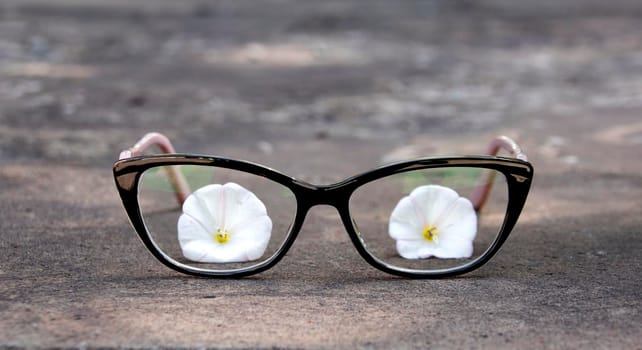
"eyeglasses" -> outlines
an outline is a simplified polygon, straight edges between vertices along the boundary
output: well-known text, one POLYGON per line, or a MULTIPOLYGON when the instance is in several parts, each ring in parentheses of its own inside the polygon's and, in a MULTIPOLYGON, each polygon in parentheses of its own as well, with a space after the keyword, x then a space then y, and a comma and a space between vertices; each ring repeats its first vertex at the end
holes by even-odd
POLYGON ((482 266, 499 250, 517 221, 526 199, 532 180, 533 168, 518 145, 508 137, 500 136, 491 141, 487 156, 424 158, 386 165, 331 185, 313 185, 255 163, 207 155, 177 154, 168 139, 160 133, 146 134, 133 148, 122 152, 113 169, 116 185, 131 223, 145 245, 160 262, 177 271, 196 276, 222 277, 245 276, 261 272, 275 265, 286 253, 296 238, 311 207, 322 204, 335 207, 355 248, 366 261, 378 269, 396 275, 418 278, 436 278, 462 274, 482 266), (156 144, 165 155, 141 155, 145 150, 156 144), (511 158, 495 156, 501 148, 510 152, 511 158))

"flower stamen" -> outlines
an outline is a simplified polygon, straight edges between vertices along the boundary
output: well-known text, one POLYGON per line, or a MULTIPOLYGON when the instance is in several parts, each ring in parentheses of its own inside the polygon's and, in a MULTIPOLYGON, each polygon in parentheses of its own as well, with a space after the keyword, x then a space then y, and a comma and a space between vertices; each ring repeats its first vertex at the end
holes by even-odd
POLYGON ((439 238, 438 240, 439 232, 436 226, 430 225, 428 225, 423 228, 422 234, 424 238, 427 241, 433 243, 439 243, 439 238))
POLYGON ((229 241, 230 235, 229 231, 222 229, 217 229, 215 233, 213 234, 215 239, 218 243, 223 244, 227 243, 229 241))

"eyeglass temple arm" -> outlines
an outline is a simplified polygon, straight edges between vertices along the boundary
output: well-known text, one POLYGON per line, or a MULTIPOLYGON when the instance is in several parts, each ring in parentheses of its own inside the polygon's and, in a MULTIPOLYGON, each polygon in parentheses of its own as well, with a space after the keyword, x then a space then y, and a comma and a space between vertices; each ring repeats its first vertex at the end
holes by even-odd
MULTIPOLYGON (((517 159, 528 161, 528 158, 521 148, 515 141, 508 137, 502 135, 494 138, 489 144, 487 150, 487 154, 494 156, 502 149, 510 152, 511 156, 517 159)), ((483 207, 488 199, 489 196, 492 189, 494 178, 497 172, 491 171, 486 171, 482 176, 481 182, 474 190, 471 197, 473 206, 476 211, 480 211, 483 207)))
MULTIPOLYGON (((152 132, 145 135, 131 148, 120 153, 119 160, 142 155, 145 150, 153 146, 158 146, 163 154, 172 154, 176 152, 169 139, 164 135, 156 132, 152 132)), ((178 171, 176 167, 169 166, 165 168, 169 177, 170 182, 174 190, 177 201, 182 205, 191 191, 187 182, 183 174, 178 171)))

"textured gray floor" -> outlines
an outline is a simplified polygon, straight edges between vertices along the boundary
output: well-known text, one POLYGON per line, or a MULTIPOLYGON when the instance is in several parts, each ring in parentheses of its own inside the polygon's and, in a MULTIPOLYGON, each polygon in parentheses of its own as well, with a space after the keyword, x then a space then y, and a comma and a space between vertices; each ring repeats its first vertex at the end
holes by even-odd
POLYGON ((457 1, 373 2, 224 1, 220 2, 174 1, 8 1, 0 3, 0 252, 0 347, 418 348, 641 348, 642 182, 642 7, 633 2, 564 1, 560 2, 457 1), (427 155, 480 153, 491 136, 504 132, 522 142, 536 170, 532 191, 519 223, 498 255, 485 267, 458 278, 433 281, 396 278, 377 271, 361 260, 332 208, 314 207, 290 253, 272 270, 244 280, 210 280, 182 276, 157 263, 130 229, 113 184, 111 165, 119 153, 151 129, 169 134, 180 151, 215 154, 257 161, 314 183, 330 183, 389 161, 427 155))

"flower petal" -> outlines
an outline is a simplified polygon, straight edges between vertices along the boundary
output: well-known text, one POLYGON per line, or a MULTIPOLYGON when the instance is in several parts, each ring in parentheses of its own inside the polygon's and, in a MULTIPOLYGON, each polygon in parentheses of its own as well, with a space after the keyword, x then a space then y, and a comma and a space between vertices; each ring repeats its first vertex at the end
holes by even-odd
POLYGON ((183 212, 191 215, 200 220, 203 216, 209 220, 204 223, 206 227, 214 230, 219 227, 224 219, 224 211, 222 210, 223 204, 222 200, 223 196, 223 187, 219 184, 211 184, 198 189, 189 196, 184 203, 183 208, 183 212), (198 217, 191 210, 200 210, 202 216, 198 217), (186 204, 190 201, 194 201, 194 206, 189 205, 186 209, 186 204))
MULTIPOLYGON (((249 261, 258 259, 262 257, 266 249, 269 242, 269 236, 268 239, 258 240, 246 240, 239 242, 238 255, 238 261, 249 261)), ((234 248, 230 248, 230 250, 237 250, 234 248)))
POLYGON ((253 193, 237 184, 233 183, 228 183, 224 185, 216 184, 204 186, 188 196, 183 207, 184 212, 179 219, 177 226, 179 242, 184 255, 187 259, 198 262, 218 263, 251 261, 260 258, 264 253, 270 239, 272 227, 272 221, 268 216, 265 206, 253 193), (225 242, 217 242, 214 234, 219 230, 225 230, 229 235, 229 239, 225 242))
POLYGON ((272 220, 266 215, 255 217, 247 221, 242 225, 238 225, 230 230, 232 240, 247 241, 268 241, 271 235, 272 225, 272 220))
POLYGON ((181 246, 184 255, 187 259, 198 262, 207 263, 218 263, 241 262, 247 261, 246 256, 243 252, 242 247, 226 246, 213 242, 205 241, 191 241, 181 246))
POLYGON ((178 230, 178 235, 179 243, 187 242, 197 240, 211 240, 211 232, 199 221, 198 221, 190 215, 184 212, 179 218, 177 226, 178 230))
POLYGON ((207 228, 214 227, 216 223, 211 213, 209 208, 206 203, 201 197, 203 193, 198 191, 208 190, 204 187, 195 192, 191 195, 187 197, 182 206, 183 213, 188 215, 200 223, 203 227, 207 228))
POLYGON ((434 245, 424 241, 418 241, 398 240, 396 243, 396 249, 400 256, 406 259, 424 259, 433 256, 434 249, 434 245))
POLYGON ((436 185, 426 185, 415 188, 408 196, 401 199, 392 212, 389 224, 389 235, 396 240, 396 248, 400 256, 407 259, 422 259, 434 256, 438 258, 469 258, 473 252, 473 243, 477 230, 477 216, 471 203, 468 199, 461 197, 452 189, 436 185), (439 238, 434 241, 429 241, 423 238, 423 229, 428 226, 434 226, 439 238))
POLYGON ((184 256, 188 259, 192 261, 199 262, 212 262, 207 259, 208 255, 211 250, 215 249, 214 242, 202 240, 193 240, 189 241, 181 242, 181 249, 184 256))
POLYGON ((409 196, 402 198, 392 212, 389 223, 389 235, 394 239, 405 239, 407 240, 422 239, 421 232, 424 220, 422 210, 416 206, 409 196))
POLYGON ((471 258, 473 251, 473 247, 472 240, 465 239, 460 237, 454 237, 444 241, 440 241, 440 243, 434 251, 434 256, 438 258, 471 258))
POLYGON ((425 186, 421 186, 412 191, 410 195, 409 195, 413 202, 424 210, 423 211, 425 221, 424 225, 430 224, 434 224, 437 219, 448 207, 448 206, 460 196, 455 191, 447 187, 436 185, 427 185, 425 186))
POLYGON ((422 232, 422 228, 412 224, 404 223, 396 221, 391 221, 389 224, 389 233, 390 237, 396 240, 406 240, 410 241, 417 240, 423 240, 422 232))
POLYGON ((460 197, 455 201, 443 215, 439 228, 440 232, 446 237, 456 237, 471 241, 475 238, 477 231, 477 216, 471 202, 467 198, 460 197))
POLYGON ((267 215, 267 211, 265 206, 261 200, 253 193, 234 183, 228 183, 224 185, 227 195, 226 200, 226 204, 228 212, 226 217, 225 228, 231 231, 236 229, 237 227, 246 225, 246 222, 251 221, 258 217, 267 215))

